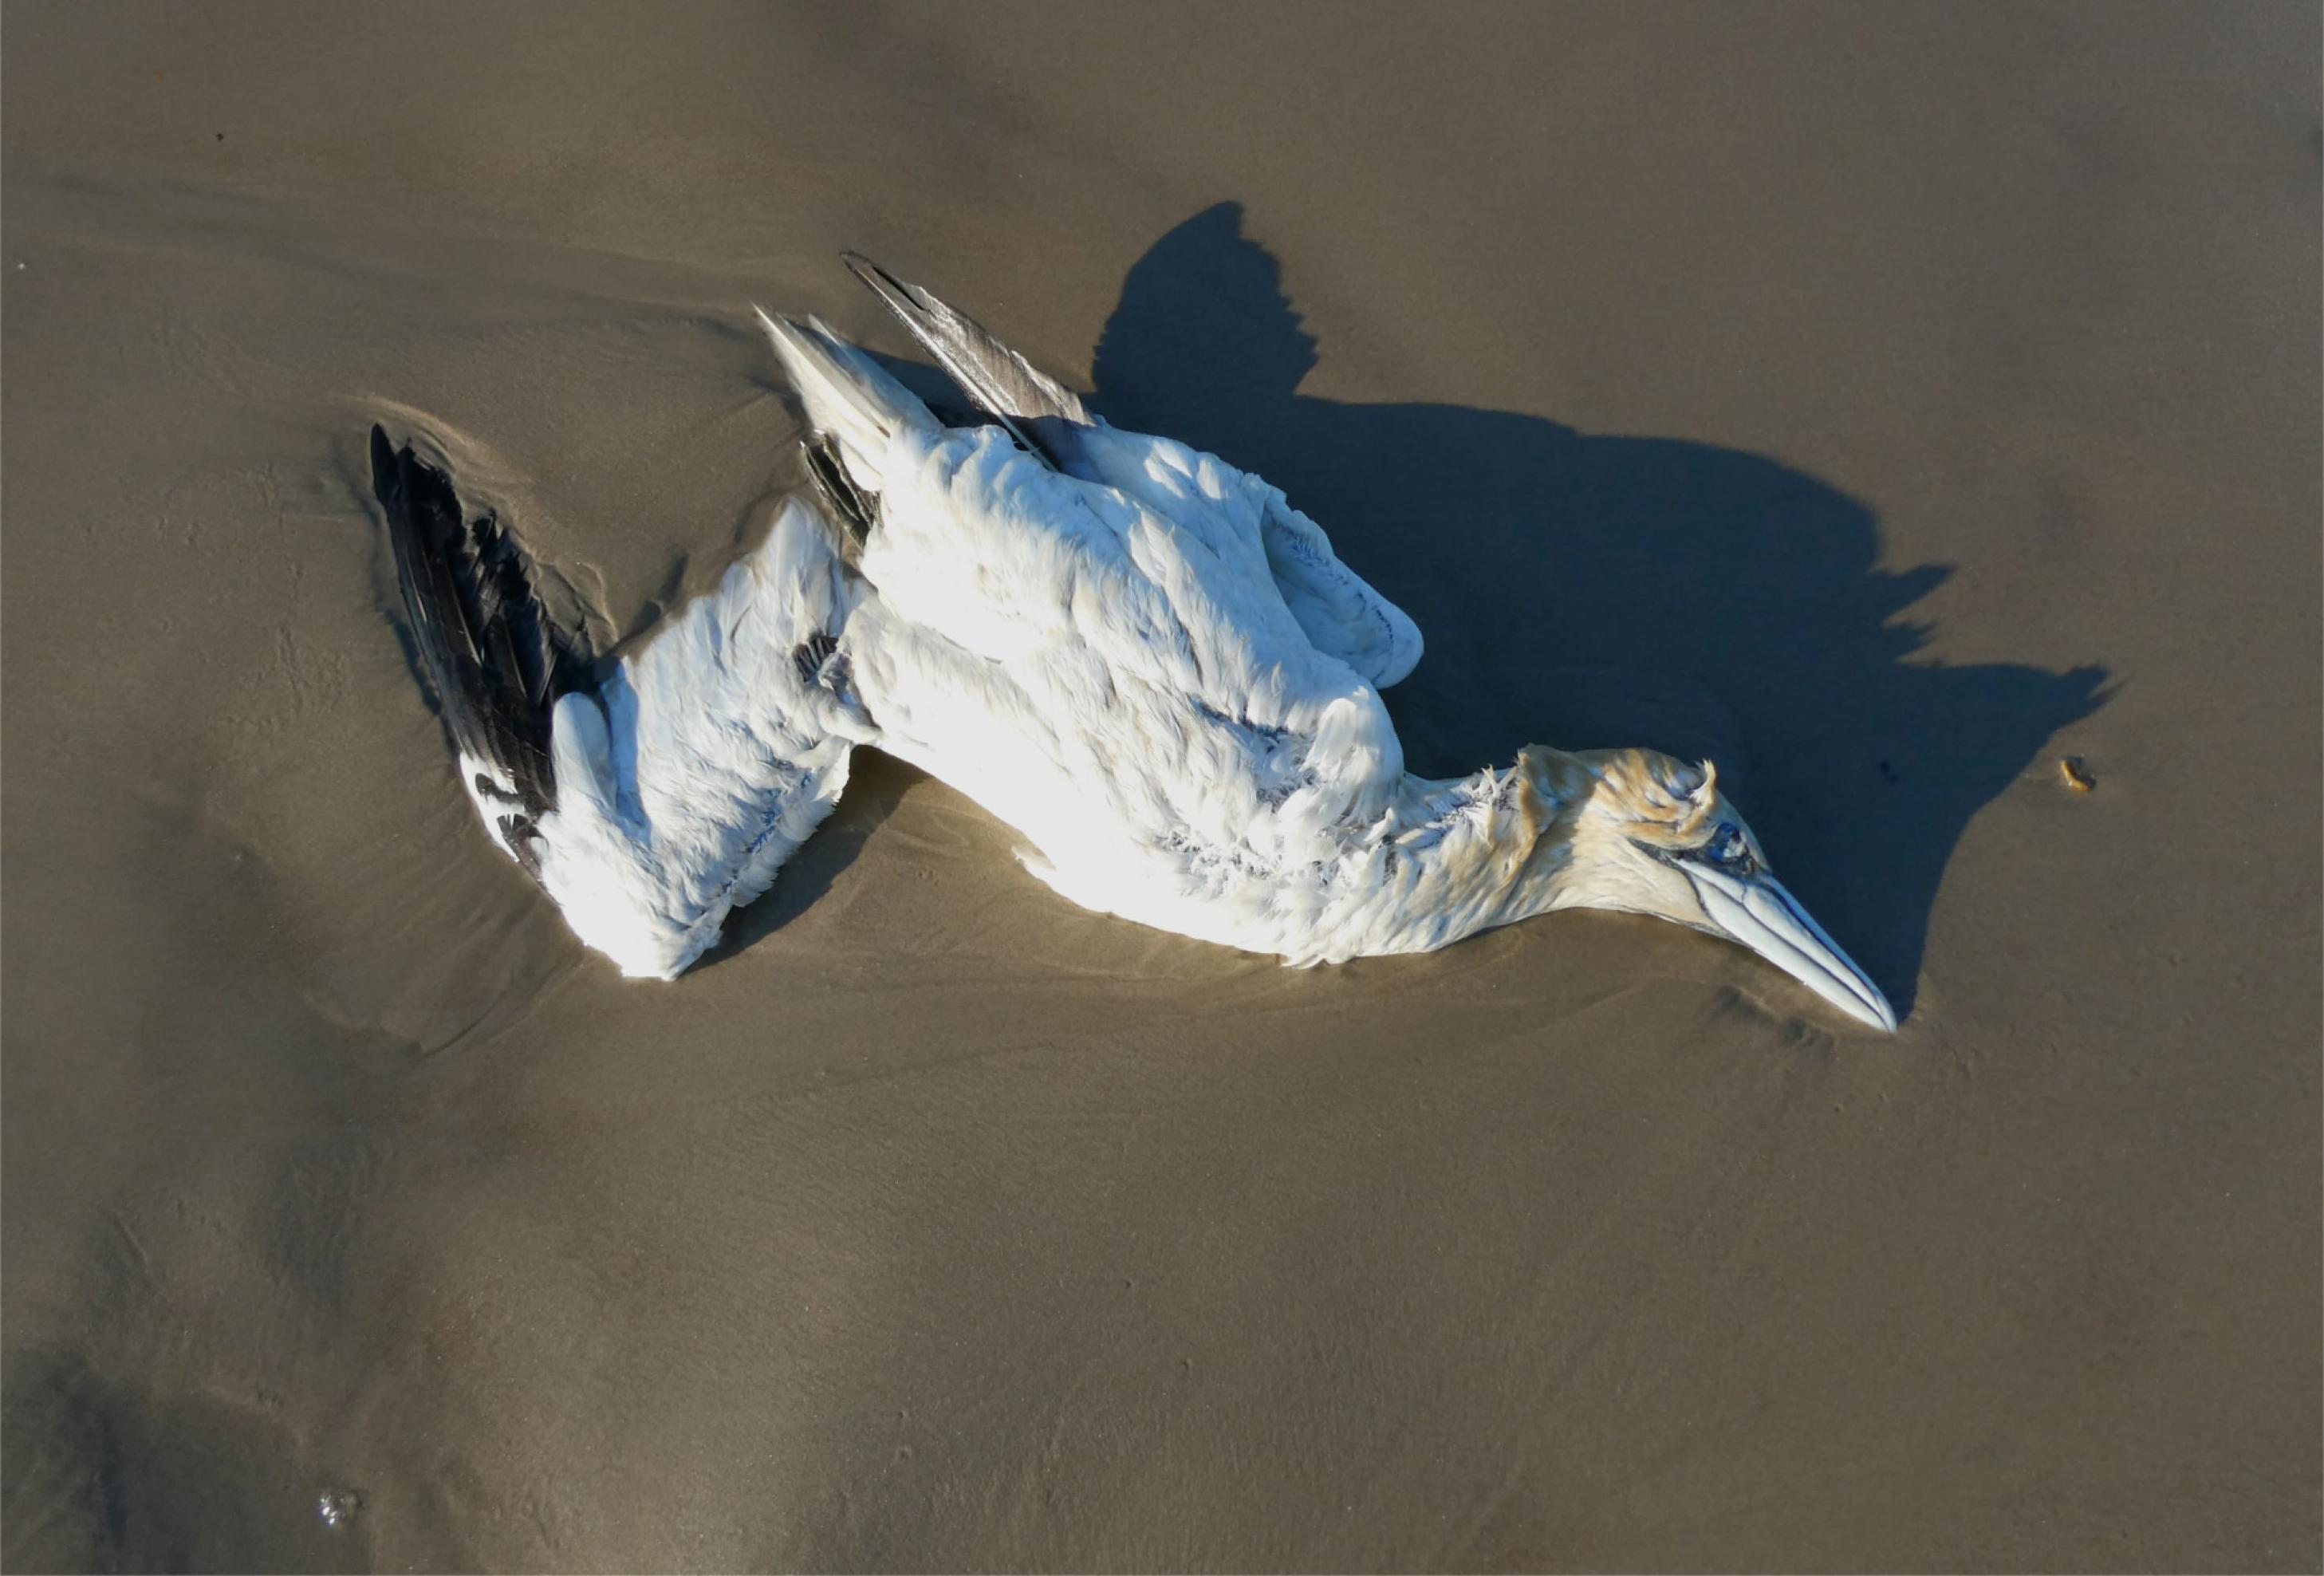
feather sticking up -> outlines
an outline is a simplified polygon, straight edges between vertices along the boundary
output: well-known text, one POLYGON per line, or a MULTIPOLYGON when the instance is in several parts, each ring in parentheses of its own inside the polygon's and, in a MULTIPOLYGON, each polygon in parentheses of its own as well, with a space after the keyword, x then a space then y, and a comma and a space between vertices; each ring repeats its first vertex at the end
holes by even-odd
MULTIPOLYGON (((1116 430, 1092 414, 1078 396, 1039 371, 965 314, 856 253, 846 253, 843 261, 985 412, 1051 467, 1084 481, 1100 482, 1152 500, 1153 463, 1170 440, 1116 430)), ((1287 606, 1317 649, 1342 660, 1379 687, 1392 686, 1408 674, 1423 654, 1422 635, 1404 612, 1339 560, 1323 531, 1264 480, 1221 465, 1217 474, 1258 500, 1269 573, 1287 606)))
POLYGON ((804 327, 754 308, 815 436, 830 439, 853 488, 860 493, 875 495, 881 491, 882 472, 890 439, 901 429, 939 430, 941 425, 922 401, 860 350, 813 318, 804 327))
POLYGON ((1051 418, 1076 427, 1094 426, 1094 419, 1078 395, 1046 374, 967 316, 919 288, 902 281, 857 253, 843 253, 844 263, 866 285, 980 408, 1007 429, 1022 445, 1063 468, 1063 456, 1040 441, 1039 420, 1051 418))

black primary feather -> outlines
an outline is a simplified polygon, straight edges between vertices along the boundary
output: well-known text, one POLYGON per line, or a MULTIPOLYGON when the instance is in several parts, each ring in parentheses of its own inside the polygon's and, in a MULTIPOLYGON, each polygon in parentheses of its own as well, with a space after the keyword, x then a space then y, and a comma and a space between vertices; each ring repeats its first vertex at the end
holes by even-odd
POLYGON ((418 458, 409 443, 398 451, 376 424, 370 434, 374 492, 386 516, 401 594, 420 664, 459 753, 498 770, 500 782, 479 771, 474 785, 482 797, 512 806, 499 820, 502 840, 513 857, 537 876, 536 820, 556 806, 556 787, 549 745, 553 706, 564 694, 590 687, 586 654, 548 616, 533 589, 523 558, 490 510, 469 522, 448 474, 418 458))
POLYGON ((801 441, 807 473, 820 498, 859 548, 864 545, 876 519, 876 496, 864 492, 849 474, 834 440, 826 436, 801 441))
POLYGON ((857 253, 842 253, 843 261, 984 412, 1011 433, 1028 450, 1056 465, 1059 459, 1052 445, 1042 441, 1041 424, 1052 420, 1081 427, 1094 424, 1080 397, 1038 369, 970 318, 922 290, 899 280, 857 253))

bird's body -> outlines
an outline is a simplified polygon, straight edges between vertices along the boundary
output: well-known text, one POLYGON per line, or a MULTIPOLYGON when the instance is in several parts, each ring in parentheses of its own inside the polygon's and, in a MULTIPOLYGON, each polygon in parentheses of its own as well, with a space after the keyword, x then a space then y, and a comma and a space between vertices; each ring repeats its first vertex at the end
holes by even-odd
POLYGON ((860 557, 870 594, 851 613, 840 642, 873 742, 950 783, 1026 835, 1030 868, 1074 902, 1153 926, 1302 963, 1432 948, 1499 920, 1545 817, 1539 795, 1519 772, 1436 783, 1411 777, 1374 682, 1312 642, 1268 571, 1264 523, 1281 496, 1258 480, 1168 440, 1096 429, 1090 446, 1126 487, 1063 473, 988 427, 899 429, 878 461, 880 514, 860 557))
POLYGON ((786 518, 768 549, 599 689, 555 698, 550 735, 563 832, 542 818, 531 858, 501 833, 591 941, 634 973, 674 975, 708 943, 728 907, 756 894, 844 783, 846 747, 872 744, 943 779, 1022 834, 1028 867, 1072 901, 1163 929, 1305 964, 1427 949, 1565 905, 1639 909, 1747 941, 1858 1018, 1894 1028, 1885 1000, 1761 870, 1757 848, 1702 770, 1644 751, 1572 753, 1535 746, 1509 767, 1452 780, 1413 777, 1378 691, 1407 674, 1421 652, 1412 621, 1339 561, 1323 532, 1263 480, 1167 438, 1115 430, 960 313, 855 259, 857 272, 998 424, 952 426, 835 335, 761 316, 814 430, 811 467, 859 545, 852 568, 816 522, 786 518))

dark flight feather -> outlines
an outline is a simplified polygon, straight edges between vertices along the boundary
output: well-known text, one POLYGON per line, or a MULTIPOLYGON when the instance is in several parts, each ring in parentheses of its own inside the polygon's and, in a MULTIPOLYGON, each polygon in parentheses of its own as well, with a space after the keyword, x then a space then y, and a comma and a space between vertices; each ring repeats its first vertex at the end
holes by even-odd
POLYGON ((862 490, 849 473, 835 440, 826 436, 801 441, 807 469, 819 498, 859 548, 864 545, 876 520, 877 497, 862 490))
POLYGON ((546 613, 534 592, 523 557, 490 510, 470 522, 447 474, 419 458, 409 443, 398 451, 376 424, 370 434, 374 492, 386 516, 403 603, 419 662, 457 751, 496 770, 506 787, 479 774, 477 790, 489 798, 522 806, 500 818, 503 843, 528 870, 535 819, 556 807, 556 787, 549 745, 553 706, 564 694, 591 687, 586 653, 546 613))
POLYGON ((863 282, 982 410, 1008 429, 1027 449, 1057 465, 1060 456, 1040 439, 1044 419, 1056 419, 1079 427, 1094 423, 1079 396, 1041 372, 973 320, 924 290, 899 280, 861 254, 843 253, 844 264, 863 282))

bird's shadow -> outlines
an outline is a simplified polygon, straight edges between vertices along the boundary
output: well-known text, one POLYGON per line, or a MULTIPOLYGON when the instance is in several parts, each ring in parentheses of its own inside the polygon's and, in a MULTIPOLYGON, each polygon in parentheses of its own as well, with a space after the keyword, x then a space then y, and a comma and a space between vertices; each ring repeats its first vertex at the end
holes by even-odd
POLYGON ((2093 665, 2058 674, 2019 665, 1949 666, 1920 654, 1931 630, 1900 616, 1953 572, 1947 565, 1883 568, 1875 512, 1835 488, 1765 456, 1677 438, 1590 436, 1534 415, 1446 404, 1338 402, 1298 392, 1316 357, 1268 250, 1243 234, 1240 205, 1222 202, 1170 230, 1130 270, 1094 357, 1095 406, 1120 427, 1171 435, 1266 476, 1326 529, 1343 558, 1416 619, 1427 644, 1419 669, 1385 696, 1416 771, 1447 776, 1508 760, 1532 739, 1570 747, 1637 743, 1713 760, 1790 887, 1886 990, 1901 1012, 1910 1011, 1938 882, 1971 816, 2025 771, 2054 733, 2105 704, 2107 671, 2093 665))
POLYGON ((784 927, 820 900, 858 857, 880 825, 892 815, 906 791, 925 775, 905 763, 872 749, 854 751, 847 786, 829 817, 782 867, 780 877, 764 896, 730 914, 718 939, 692 966, 696 972, 715 968, 748 951, 757 941, 784 927))

